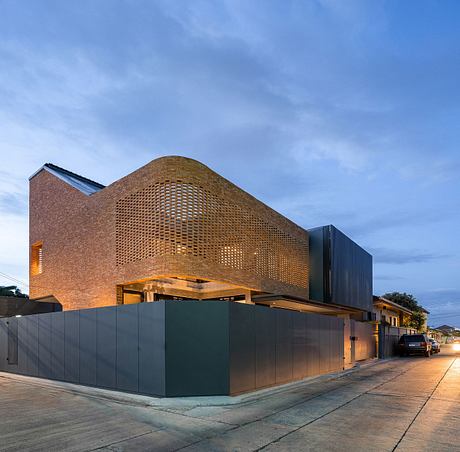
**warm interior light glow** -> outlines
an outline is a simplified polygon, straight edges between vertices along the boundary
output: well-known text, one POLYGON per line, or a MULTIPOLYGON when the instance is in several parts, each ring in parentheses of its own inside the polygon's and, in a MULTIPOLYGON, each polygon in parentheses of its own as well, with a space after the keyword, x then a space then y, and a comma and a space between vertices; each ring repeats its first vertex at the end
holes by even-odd
POLYGON ((32 275, 37 275, 42 273, 43 271, 43 251, 42 244, 43 243, 39 242, 33 245, 32 244, 31 261, 31 271, 32 275))
POLYGON ((460 344, 453 344, 453 350, 456 351, 460 351, 460 344))

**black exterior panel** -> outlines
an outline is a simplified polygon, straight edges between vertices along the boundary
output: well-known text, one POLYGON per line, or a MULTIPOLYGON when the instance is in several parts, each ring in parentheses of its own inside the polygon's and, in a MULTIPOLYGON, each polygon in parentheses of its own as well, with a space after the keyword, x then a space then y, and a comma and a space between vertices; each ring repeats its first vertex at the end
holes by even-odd
POLYGON ((25 339, 26 345, 27 355, 27 374, 33 376, 38 376, 39 362, 38 358, 39 354, 39 343, 38 339, 39 329, 39 323, 38 316, 29 316, 22 319, 21 318, 21 322, 24 321, 27 323, 27 338, 25 339))
POLYGON ((335 304, 371 312, 373 307, 372 292, 372 256, 361 247, 332 225, 309 229, 310 263, 310 299, 312 300, 335 304))
POLYGON ((297 380, 303 378, 307 375, 307 343, 306 322, 307 316, 299 313, 293 313, 293 336, 292 340, 293 346, 293 379, 297 380))
POLYGON ((52 378, 53 373, 51 367, 51 342, 52 338, 51 327, 51 315, 53 315, 49 313, 47 314, 43 314, 38 317, 39 323, 38 321, 39 328, 38 332, 39 344, 39 371, 38 373, 39 377, 48 378, 52 378))
POLYGON ((108 307, 97 309, 97 351, 96 364, 97 386, 113 389, 116 388, 116 364, 117 352, 116 348, 117 344, 116 338, 117 330, 117 310, 108 307))
POLYGON ((16 372, 20 374, 27 374, 27 350, 26 346, 27 336, 27 323, 23 321, 20 322, 16 321, 19 319, 15 319, 17 327, 17 368, 16 372))
POLYGON ((79 327, 80 348, 79 351, 79 369, 80 383, 82 384, 95 386, 97 384, 96 373, 96 367, 97 359, 96 350, 97 344, 96 340, 97 322, 97 310, 95 309, 80 310, 79 327))
POLYGON ((159 301, 152 303, 142 303, 138 305, 139 350, 138 359, 138 389, 140 393, 151 395, 158 395, 162 396, 166 395, 165 376, 165 301, 159 301))
POLYGON ((117 353, 116 366, 116 385, 119 390, 134 392, 138 392, 139 388, 139 337, 138 304, 119 306, 116 311, 117 318, 116 327, 116 349, 117 353))
POLYGON ((319 339, 320 343, 319 352, 319 370, 320 374, 329 372, 330 368, 330 349, 331 345, 330 340, 330 318, 326 316, 319 316, 319 339))
POLYGON ((229 302, 207 301, 194 302, 180 301, 169 301, 165 303, 166 332, 166 395, 170 396, 193 395, 220 395, 229 393, 229 302))
POLYGON ((287 382, 293 380, 293 357, 292 353, 293 343, 292 318, 292 312, 287 310, 279 309, 273 309, 274 313, 276 313, 276 319, 277 323, 276 332, 276 383, 278 384, 287 382))
POLYGON ((53 314, 50 314, 51 318, 51 373, 53 379, 61 380, 65 380, 65 319, 63 315, 57 315, 53 314))
POLYGON ((256 337, 255 342, 255 375, 256 387, 260 388, 276 384, 276 312, 271 308, 264 306, 254 306, 255 318, 255 333, 256 337))
POLYGON ((64 349, 65 347, 65 369, 64 380, 74 383, 78 383, 80 379, 79 370, 79 362, 80 344, 79 327, 80 311, 68 311, 64 312, 65 332, 64 349))
POLYGON ((367 311, 372 311, 373 307, 372 287, 372 256, 336 228, 332 226, 330 227, 331 253, 331 299, 332 303, 349 306, 367 311))
POLYGON ((0 371, 7 371, 7 354, 8 334, 8 330, 7 319, 0 319, 0 371))
POLYGON ((228 305, 229 311, 229 317, 230 365, 230 393, 234 394, 254 390, 256 386, 255 359, 256 329, 254 328, 255 322, 255 309, 247 309, 246 305, 239 303, 232 303, 228 305))

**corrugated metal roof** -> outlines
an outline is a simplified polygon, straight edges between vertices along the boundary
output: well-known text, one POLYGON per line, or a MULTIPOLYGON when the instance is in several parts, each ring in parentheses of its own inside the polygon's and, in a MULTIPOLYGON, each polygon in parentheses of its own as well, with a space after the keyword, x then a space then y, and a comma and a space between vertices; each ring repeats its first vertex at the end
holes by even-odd
POLYGON ((28 179, 32 178, 42 170, 45 170, 49 172, 83 193, 87 195, 91 195, 96 192, 100 191, 102 189, 106 187, 99 183, 60 167, 51 163, 46 163, 28 179))

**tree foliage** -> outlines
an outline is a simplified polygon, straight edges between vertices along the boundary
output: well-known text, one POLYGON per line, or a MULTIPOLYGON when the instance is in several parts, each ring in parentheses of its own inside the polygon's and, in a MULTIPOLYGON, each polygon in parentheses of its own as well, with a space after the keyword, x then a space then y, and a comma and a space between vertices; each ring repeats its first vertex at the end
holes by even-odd
POLYGON ((424 312, 420 310, 416 311, 413 311, 411 315, 410 319, 408 323, 408 326, 417 330, 417 331, 421 331, 426 321, 426 316, 424 312))
POLYGON ((7 296, 23 298, 27 298, 29 296, 26 294, 22 293, 20 289, 16 286, 0 286, 0 296, 7 296))
POLYGON ((423 308, 419 305, 416 299, 413 295, 405 293, 395 292, 387 293, 382 296, 382 297, 387 299, 409 309, 413 311, 419 311, 423 308))

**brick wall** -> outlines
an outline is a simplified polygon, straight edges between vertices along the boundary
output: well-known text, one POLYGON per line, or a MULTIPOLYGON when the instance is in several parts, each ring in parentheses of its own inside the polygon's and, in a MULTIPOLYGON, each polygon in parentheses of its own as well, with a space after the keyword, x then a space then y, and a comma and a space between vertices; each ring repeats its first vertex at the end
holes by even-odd
POLYGON ((308 298, 308 236, 307 232, 197 161, 180 157, 165 157, 153 161, 143 167, 90 196, 86 195, 44 170, 30 180, 30 245, 43 242, 43 273, 30 276, 30 296, 34 299, 54 295, 66 310, 116 305, 116 285, 164 276, 188 277, 226 282, 253 290, 308 298))

